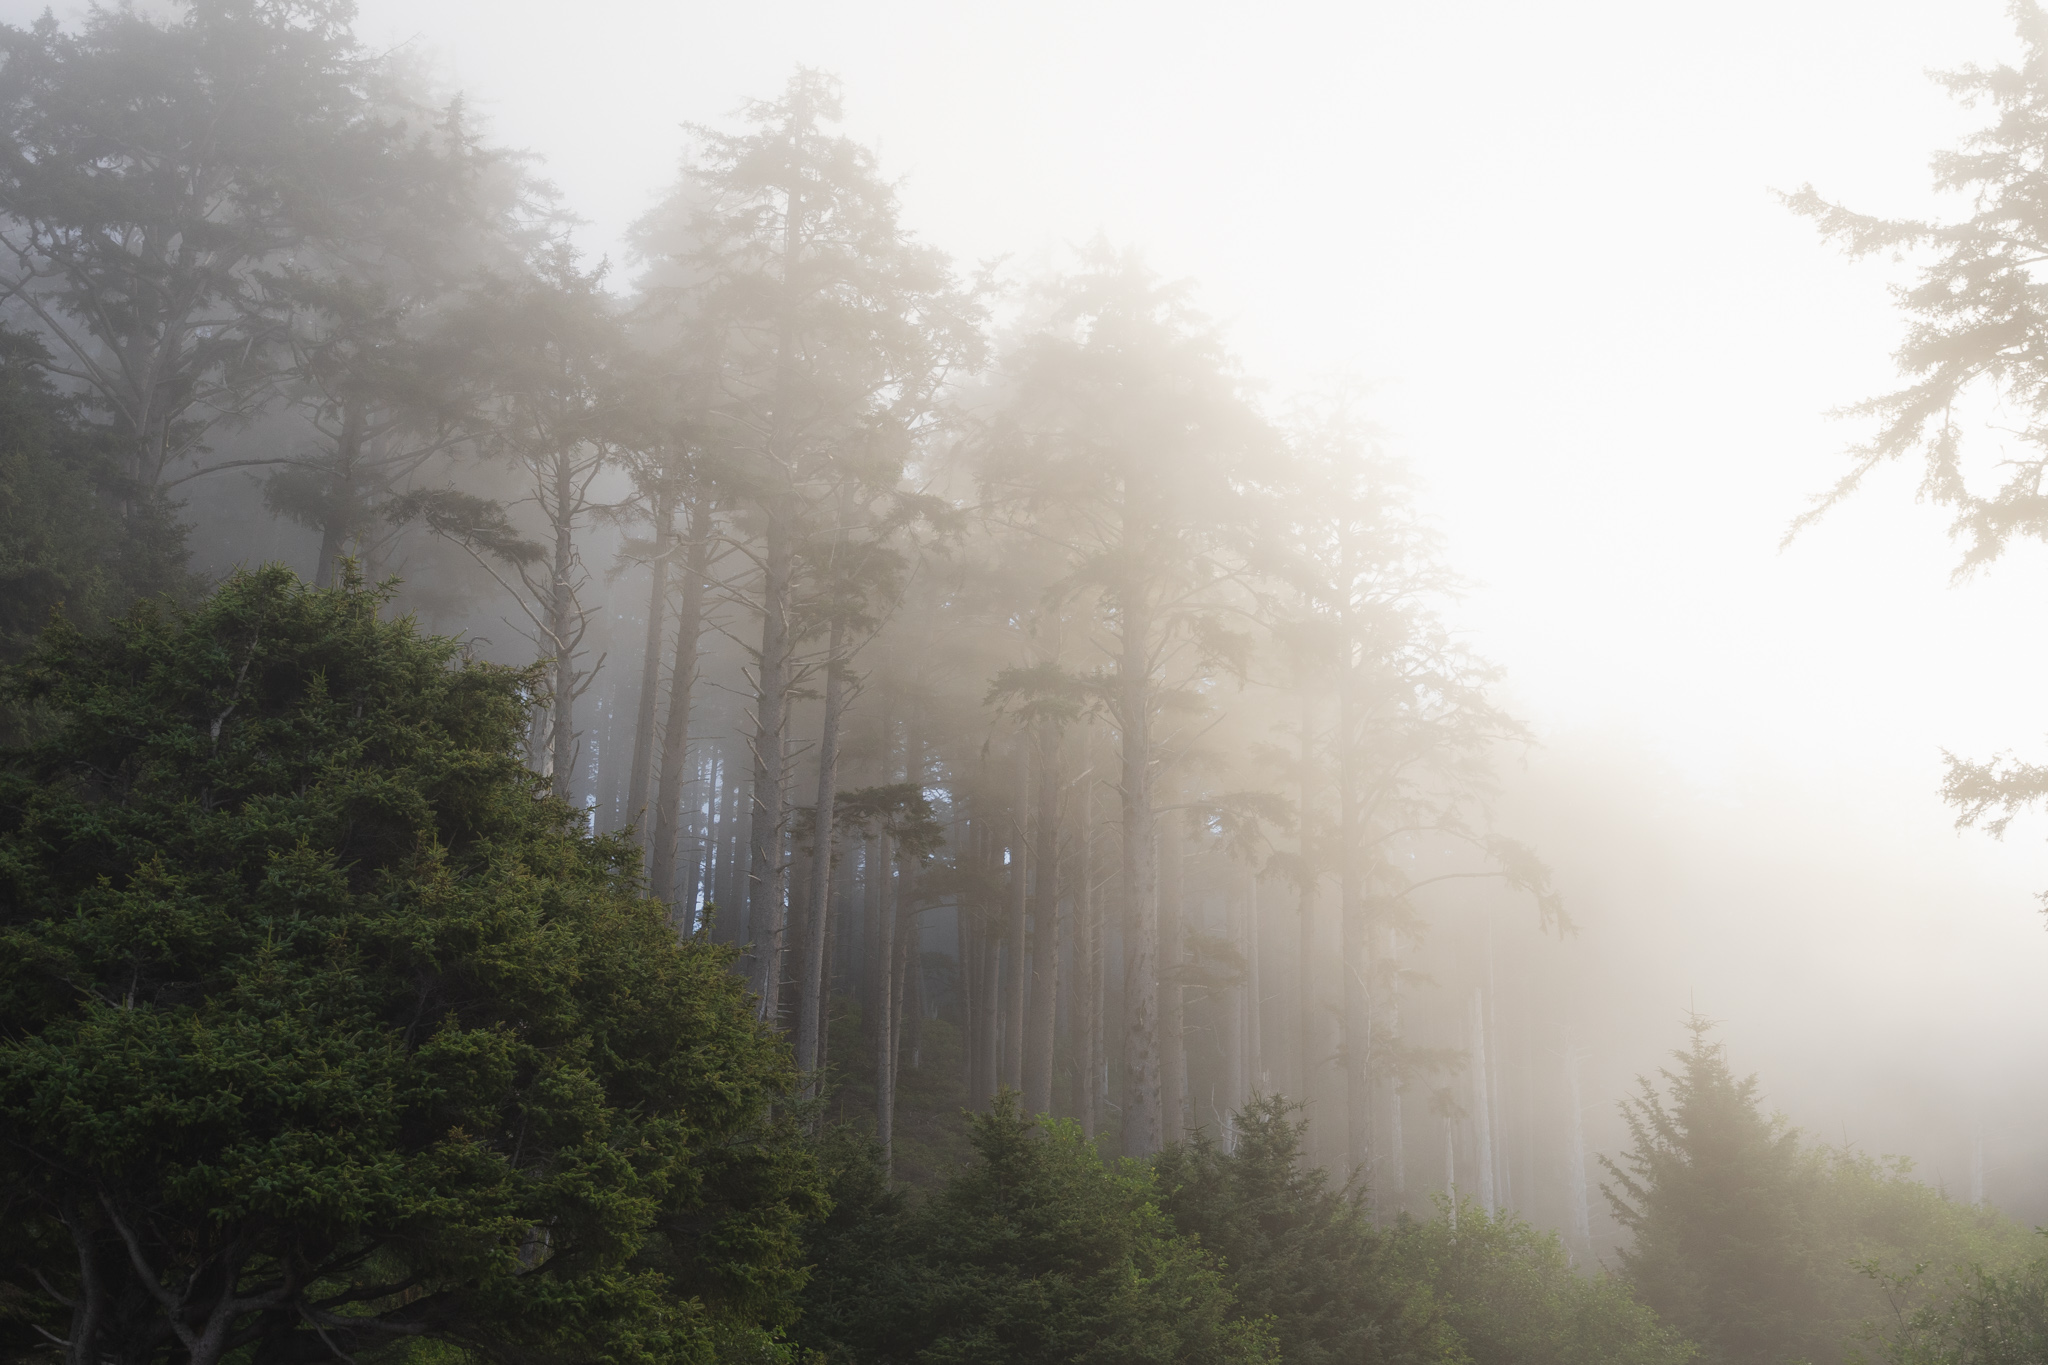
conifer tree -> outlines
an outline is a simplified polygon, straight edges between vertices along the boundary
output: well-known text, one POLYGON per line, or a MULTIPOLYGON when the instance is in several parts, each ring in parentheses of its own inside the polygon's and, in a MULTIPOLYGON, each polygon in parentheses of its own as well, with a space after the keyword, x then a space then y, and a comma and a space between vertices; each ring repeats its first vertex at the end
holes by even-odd
POLYGON ((1668 1324, 1703 1347, 1702 1365, 1777 1365, 1831 1348, 1827 1323, 1815 1314, 1815 1261, 1808 1237, 1813 1185, 1794 1130, 1760 1112, 1757 1077, 1738 1078, 1728 1064, 1724 1045, 1709 1038, 1714 1024, 1696 1015, 1689 1020, 1690 1046, 1674 1055, 1678 1069, 1660 1071, 1663 1088, 1643 1077, 1635 1094, 1621 1105, 1633 1145, 1618 1159, 1601 1158, 1613 1182, 1601 1186, 1617 1219, 1633 1238, 1620 1255, 1624 1272, 1637 1293, 1668 1324))

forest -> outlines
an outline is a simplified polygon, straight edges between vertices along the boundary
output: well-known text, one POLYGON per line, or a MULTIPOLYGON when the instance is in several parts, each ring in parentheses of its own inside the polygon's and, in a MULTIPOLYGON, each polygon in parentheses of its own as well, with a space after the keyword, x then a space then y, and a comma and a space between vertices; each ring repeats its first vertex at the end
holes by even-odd
MULTIPOLYGON (((1254 373, 1193 282, 1110 234, 970 266, 912 230, 893 167, 847 128, 842 82, 806 65, 715 124, 687 124, 617 260, 582 245, 577 207, 418 52, 370 44, 346 0, 179 0, 0 28, 0 1355, 70 1365, 638 1365, 659 1362, 1439 1362, 1443 1365, 2011 1365, 2048 1361, 2048 1246, 1985 1192, 1982 1128, 1968 1197, 1900 1158, 1797 1125, 1712 1011, 1664 1000, 1656 1067, 1606 1091, 1582 1008, 1590 926, 1513 781, 1543 738, 1465 613, 1467 580, 1367 382, 1282 387, 1254 373)), ((1809 187, 1782 196, 1815 258, 1897 256, 1919 272, 1891 298, 1900 386, 1862 403, 1848 475, 1782 520, 1795 541, 1894 464, 1924 471, 1920 498, 1953 515, 1964 576, 2042 539, 2048 335, 2033 271, 2048 248, 2048 13, 2012 7, 2022 60, 1940 78, 1978 121, 1934 177, 1974 207, 1956 222, 1863 214, 1809 187), (1958 419, 1990 405, 2005 443, 1988 490, 1958 419)), ((1957 823, 2001 835, 2048 796, 2042 767, 1949 754, 1941 796, 1957 823)))

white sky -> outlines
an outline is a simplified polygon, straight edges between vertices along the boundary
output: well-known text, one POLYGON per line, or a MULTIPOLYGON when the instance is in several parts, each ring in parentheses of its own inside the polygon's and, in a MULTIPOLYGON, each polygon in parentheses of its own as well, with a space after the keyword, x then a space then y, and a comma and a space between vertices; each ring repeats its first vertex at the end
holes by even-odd
MULTIPOLYGON (((1838 936, 1853 908, 1813 919, 1811 956, 1897 995, 1964 999, 1970 1030, 2048 1040, 2048 943, 2026 893, 2048 885, 2039 825, 2005 845, 1951 833, 1936 792, 1940 750, 2048 749, 2042 610, 2048 555, 2021 552, 1986 579, 1951 591, 1943 516, 1912 501, 1916 471, 1897 470, 1782 555, 1776 545, 1789 519, 1837 474, 1848 431, 1823 414, 1886 387, 1897 326, 1884 290, 1896 267, 1844 264, 1771 196, 1809 181, 1857 206, 1888 213, 1931 212, 1926 160, 1980 122, 1926 80, 1927 69, 2004 60, 2015 48, 2001 0, 1727 0, 1715 5, 1447 0, 1343 4, 1104 0, 653 3, 649 0, 363 0, 360 32, 373 43, 416 41, 437 52, 505 141, 538 152, 604 252, 670 177, 686 122, 721 122, 745 97, 774 94, 799 62, 843 77, 851 132, 878 147, 918 232, 966 261, 1007 253, 1028 259, 1098 232, 1146 247, 1162 270, 1196 277, 1251 371, 1284 389, 1344 372, 1382 383, 1384 419, 1426 479, 1456 564, 1478 583, 1461 616, 1543 734, 1633 736, 1719 803, 1779 822, 1795 790, 1855 843, 1815 842, 1802 878, 1896 862, 1900 884, 1949 889, 1935 936, 1909 913, 1838 936)), ((40 6, 0 0, 0 13, 19 22, 40 6)))

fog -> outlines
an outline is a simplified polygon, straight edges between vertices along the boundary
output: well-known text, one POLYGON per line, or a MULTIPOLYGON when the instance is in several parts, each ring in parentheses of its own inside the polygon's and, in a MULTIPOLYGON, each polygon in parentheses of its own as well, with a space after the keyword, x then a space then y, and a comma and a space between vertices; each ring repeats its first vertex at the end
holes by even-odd
POLYGON ((1658 1062, 1688 1007, 1724 1020, 1738 1066, 1761 1073, 1770 1101, 1823 1139, 1911 1155, 1961 1194, 1973 1126, 1989 1125, 1987 1191, 2017 1215, 2048 1218, 2048 1131, 2036 1078, 2048 1073, 2048 942, 2032 894, 2048 885, 2038 822, 1994 841, 1956 832, 1939 798, 1940 754, 2026 749, 2042 733, 2038 591, 2047 563, 2029 551, 1954 589, 1945 517, 1914 502, 1915 470, 1899 468, 1781 552, 1788 523, 1835 478, 1854 427, 1827 414, 1887 387, 1899 329, 1884 290, 1903 270, 1833 257, 1772 193, 1806 184, 1871 213, 1935 213, 1926 158, 1977 125, 1926 73, 2011 59, 2015 40, 1999 3, 1804 3, 1653 11, 1621 4, 1383 6, 1049 5, 977 11, 927 4, 654 7, 631 4, 365 4, 362 29, 437 52, 507 141, 539 152, 603 253, 646 206, 650 166, 674 161, 681 123, 714 123, 802 62, 845 80, 849 131, 876 146, 919 234, 963 259, 1040 258, 1097 232, 1143 245, 1161 270, 1194 278, 1250 370, 1281 390, 1351 373, 1374 383, 1373 413, 1415 467, 1468 590, 1455 622, 1492 659, 1545 747, 1510 777, 1509 808, 1549 859, 1583 932, 1561 954, 1600 986, 1598 1096, 1658 1062))
MULTIPOLYGON (((1480 882, 1423 894, 1410 1032, 1418 1047, 1466 1047, 1465 994, 1482 981, 1493 1002, 1506 1196, 1542 1224, 1570 1230, 1560 1118, 1567 1052, 1577 1047, 1590 1152, 1620 1150, 1615 1102, 1682 1041, 1688 1011, 1718 1019, 1737 1071, 1758 1073, 1765 1101, 1817 1141, 1912 1157, 1922 1178, 2031 1222, 2048 1220, 2048 939, 2035 893, 2048 891, 2048 821, 2023 817, 2001 841, 1955 825, 1941 797, 1942 754, 2041 753, 2045 556, 2031 543, 1960 583, 1946 512, 1917 498, 1918 466, 1896 464, 1787 545, 1789 524, 1838 477, 1864 425, 1828 414, 1893 387, 1901 323, 1889 289, 1914 277, 1910 261, 1845 261, 1778 197, 1810 182, 1829 198, 1886 216, 1968 212, 1929 191, 1928 158, 1986 122, 1929 81, 1929 70, 2012 60, 2019 48, 1996 2, 1643 5, 822 4, 673 6, 615 0, 363 0, 357 31, 376 48, 405 51, 473 106, 490 141, 528 150, 579 220, 574 239, 623 299, 640 273, 629 230, 674 183, 697 126, 730 129, 744 100, 774 98, 799 66, 843 82, 846 134, 874 151, 912 232, 963 268, 995 260, 1013 284, 1071 267, 1072 248, 1097 238, 1137 248, 1163 277, 1186 279, 1269 409, 1350 380, 1462 586, 1440 614, 1458 641, 1501 670, 1489 694, 1533 742, 1495 744, 1491 824, 1541 857, 1575 933, 1544 932, 1528 895, 1480 882)), ((593 692, 587 804, 617 806, 643 645, 646 571, 618 558, 638 529, 594 522, 584 558, 606 614, 586 648, 608 659, 593 692)), ((232 474, 182 488, 201 572, 277 558, 314 573, 320 537, 265 513, 255 480, 232 474)), ((739 656, 754 625, 738 593, 718 602, 691 733, 704 774, 739 762, 751 683, 739 656)), ((447 548, 418 547, 404 565, 408 606, 512 659, 512 611, 447 548)), ((848 727, 873 726, 891 669, 910 696, 971 652, 905 624, 932 578, 917 578, 848 727)), ((1190 854, 1191 918, 1227 936, 1246 902, 1239 872, 1214 851, 1190 854)), ((1417 1203, 1444 1174, 1421 1138, 1418 1080, 1406 1176, 1417 1203)), ((1276 874, 1262 882, 1269 956, 1297 951, 1276 874)), ((810 805, 816 754, 794 758, 791 808, 810 805)), ((1242 725, 1248 753, 1286 705, 1266 699, 1242 725)), ((1264 1027, 1284 1027, 1294 978, 1275 976, 1264 1027)), ((1030 325, 1016 291, 996 307, 998 332, 1030 325)), ((956 930, 928 919, 921 947, 957 954, 956 930)), ((799 696, 793 729, 811 743, 820 703, 799 696)), ((1595 1257, 1619 1237, 1593 1195, 1595 1257)), ((474 487, 509 499, 514 482, 495 465, 474 487)), ((972 711, 990 678, 949 684, 972 711)), ((42 6, 6 1, 0 19, 26 24, 42 6)), ((261 423, 234 436, 236 454, 269 440, 261 423)), ((935 975, 916 1008, 949 1009, 935 975)), ((2006 414, 1977 414, 1995 446, 2006 414)), ((623 475, 593 499, 627 497, 623 475)))

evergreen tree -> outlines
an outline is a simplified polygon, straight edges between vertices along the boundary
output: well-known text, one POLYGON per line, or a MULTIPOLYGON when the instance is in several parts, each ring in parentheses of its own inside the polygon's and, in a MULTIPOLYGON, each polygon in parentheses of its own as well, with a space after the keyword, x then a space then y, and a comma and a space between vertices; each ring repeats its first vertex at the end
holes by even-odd
POLYGON ((335 213, 385 177, 392 140, 403 132, 369 97, 375 69, 350 32, 351 7, 340 0, 189 0, 168 23, 132 7, 92 8, 79 33, 66 33, 48 13, 28 29, 0 26, 0 282, 8 299, 52 344, 50 368, 93 394, 120 434, 128 475, 152 489, 222 421, 250 414, 272 399, 288 312, 267 286, 269 273, 294 251, 347 230, 335 213))
POLYGON ((1756 1076, 1738 1079, 1728 1065, 1723 1044, 1709 1040, 1713 1023, 1695 1015, 1690 1019, 1691 1045, 1674 1055, 1679 1069, 1661 1071, 1665 1092, 1643 1077, 1638 1093, 1621 1104, 1633 1144, 1620 1160, 1601 1158, 1614 1183, 1602 1186, 1615 1214, 1634 1239, 1620 1254, 1624 1273, 1643 1301, 1683 1335, 1701 1344, 1705 1365, 1782 1365, 1833 1347, 1832 1324, 1816 1311, 1821 1301, 1809 1217, 1817 1181, 1811 1167, 1801 1159, 1796 1132, 1759 1112, 1756 1076))
POLYGON ((1227 1152, 1203 1133, 1165 1149, 1153 1163, 1164 1209, 1177 1228, 1223 1258, 1226 1279, 1244 1315, 1269 1321, 1282 1359, 1293 1365, 1358 1365, 1459 1361, 1457 1335, 1447 1326, 1442 1305, 1397 1260, 1391 1238, 1370 1223, 1360 1182, 1333 1188, 1325 1171, 1306 1167, 1300 1158, 1305 1123, 1294 1121, 1287 1101, 1262 1097, 1236 1115, 1236 1145, 1227 1152))
POLYGON ((1164 1114, 1156 783, 1165 739, 1162 714, 1243 649, 1228 599, 1241 588, 1245 471, 1274 456, 1271 431, 1252 408, 1213 328, 1190 307, 1186 287, 1160 281, 1137 257, 1097 243, 1075 273, 1049 286, 1046 325, 1023 340, 1001 365, 1008 388, 992 418, 982 470, 988 497, 1015 525, 1059 547, 1063 561, 1050 597, 1085 612, 1087 643, 1110 667, 1097 681, 1118 737, 1122 811, 1124 1152, 1135 1157, 1154 1154, 1181 1116, 1164 1114))
POLYGON ((837 1343, 828 1360, 958 1365, 999 1360, 1017 1365, 1139 1365, 1143 1362, 1255 1362, 1275 1359, 1265 1328, 1236 1314, 1221 1269, 1193 1238, 1179 1235, 1156 1203, 1158 1188, 1149 1170, 1134 1163, 1108 1166, 1071 1123, 1037 1124, 1020 1115, 1013 1092, 1004 1092, 990 1112, 974 1119, 975 1162, 917 1210, 904 1212, 870 1175, 841 1176, 839 1188, 862 1195, 873 1216, 829 1235, 807 1300, 820 1306, 817 1346, 837 1343))
POLYGON ((659 907, 639 897, 630 848, 584 834, 573 812, 519 761, 525 718, 539 674, 464 661, 461 646, 378 615, 387 594, 360 586, 309 590, 282 568, 237 575, 191 611, 139 609, 101 637, 58 623, 7 681, 10 696, 49 718, 34 741, 0 757, 0 1253, 11 1304, 77 1364, 333 1359, 419 1339, 452 1342, 498 1360, 709 1360, 720 1341, 767 1340, 801 1282, 796 1233, 821 1205, 810 1162, 768 1110, 793 1077, 785 1048, 755 1025, 725 949, 674 940, 659 907))

